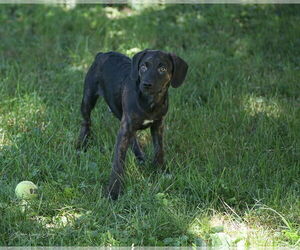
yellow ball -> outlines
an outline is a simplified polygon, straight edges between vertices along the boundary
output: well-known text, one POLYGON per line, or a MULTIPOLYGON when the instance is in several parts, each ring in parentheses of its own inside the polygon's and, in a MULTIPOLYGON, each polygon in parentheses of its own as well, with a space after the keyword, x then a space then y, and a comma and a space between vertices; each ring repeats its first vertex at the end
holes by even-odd
POLYGON ((15 192, 16 196, 20 199, 25 199, 29 200, 30 199, 34 199, 38 197, 37 187, 33 182, 29 181, 21 181, 16 187, 15 192))

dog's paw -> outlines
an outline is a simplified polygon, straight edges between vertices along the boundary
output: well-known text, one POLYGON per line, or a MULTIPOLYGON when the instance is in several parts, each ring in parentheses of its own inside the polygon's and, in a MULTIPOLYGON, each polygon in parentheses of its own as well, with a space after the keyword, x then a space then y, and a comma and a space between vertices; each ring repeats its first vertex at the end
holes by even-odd
POLYGON ((139 157, 135 159, 137 160, 137 161, 139 165, 140 165, 144 166, 146 163, 146 158, 144 157, 139 157))
POLYGON ((106 197, 110 200, 116 201, 119 197, 120 194, 121 193, 116 190, 110 190, 108 189, 106 193, 106 197))
POLYGON ((75 147, 77 151, 81 151, 86 152, 87 150, 88 144, 88 140, 87 136, 81 137, 83 136, 80 136, 77 141, 75 145, 75 147))
POLYGON ((115 180, 113 183, 111 180, 111 183, 107 189, 106 195, 108 199, 115 200, 117 200, 121 193, 121 182, 119 180, 115 180))

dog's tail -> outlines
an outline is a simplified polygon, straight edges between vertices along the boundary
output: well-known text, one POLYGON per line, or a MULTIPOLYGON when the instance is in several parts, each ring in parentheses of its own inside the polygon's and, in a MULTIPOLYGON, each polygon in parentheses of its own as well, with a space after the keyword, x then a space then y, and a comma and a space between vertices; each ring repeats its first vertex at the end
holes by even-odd
POLYGON ((111 54, 111 52, 101 53, 103 52, 98 52, 96 55, 94 60, 95 64, 101 64, 105 63, 105 62, 109 57, 111 54))
POLYGON ((95 57, 95 60, 99 59, 100 56, 104 54, 105 53, 99 52, 98 52, 95 57))
MULTIPOLYGON (((89 69, 85 77, 85 89, 92 88, 94 88, 95 89, 98 83, 100 78, 99 69, 100 66, 103 61, 103 54, 105 53, 100 52, 98 53, 97 53, 93 62, 89 69)), ((102 96, 102 94, 100 90, 99 91, 98 95, 102 96)))

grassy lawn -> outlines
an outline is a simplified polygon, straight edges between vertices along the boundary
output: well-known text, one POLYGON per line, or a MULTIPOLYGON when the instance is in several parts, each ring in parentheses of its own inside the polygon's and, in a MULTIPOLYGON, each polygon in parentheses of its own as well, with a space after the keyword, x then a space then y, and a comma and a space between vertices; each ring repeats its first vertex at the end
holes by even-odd
POLYGON ((0 244, 9 246, 32 245, 129 246, 134 245, 157 246, 202 246, 206 245, 269 246, 300 246, 300 70, 300 5, 178 5, 158 6, 141 10, 134 10, 121 5, 112 7, 83 5, 70 10, 61 6, 33 5, 0 5, 0 244), (111 169, 112 154, 119 123, 111 114, 103 101, 99 102, 93 113, 94 138, 87 153, 77 154, 74 146, 80 129, 81 118, 79 110, 82 94, 84 76, 96 53, 114 50, 131 56, 144 48, 160 49, 178 54, 187 61, 190 67, 185 84, 178 89, 170 89, 170 107, 165 123, 165 147, 167 164, 173 174, 170 179, 150 166, 153 153, 149 131, 142 131, 139 136, 149 160, 144 166, 139 166, 129 150, 126 163, 126 185, 124 195, 114 203, 103 197, 111 169), (29 179, 38 185, 40 193, 39 199, 26 204, 15 197, 14 190, 18 182, 29 179))

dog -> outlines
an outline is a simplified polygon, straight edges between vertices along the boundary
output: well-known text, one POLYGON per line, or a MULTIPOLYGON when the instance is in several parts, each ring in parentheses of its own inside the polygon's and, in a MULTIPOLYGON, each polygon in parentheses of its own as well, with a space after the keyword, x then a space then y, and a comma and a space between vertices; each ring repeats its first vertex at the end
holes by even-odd
POLYGON ((114 115, 120 120, 120 127, 115 146, 112 168, 107 194, 111 199, 116 200, 121 193, 123 184, 124 168, 124 163, 128 147, 130 146, 138 161, 142 162, 145 160, 145 156, 141 149, 136 137, 136 132, 150 127, 154 150, 154 159, 153 164, 157 166, 164 166, 163 137, 163 120, 168 110, 168 89, 170 85, 176 89, 184 82, 188 69, 188 65, 183 59, 176 55, 158 50, 150 50, 146 49, 134 55, 132 59, 120 53, 116 52, 98 53, 94 61, 86 74, 82 101, 81 106, 81 112, 83 119, 77 148, 86 150, 87 143, 91 133, 91 112, 97 101, 98 97, 103 97, 114 115))

